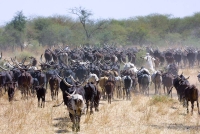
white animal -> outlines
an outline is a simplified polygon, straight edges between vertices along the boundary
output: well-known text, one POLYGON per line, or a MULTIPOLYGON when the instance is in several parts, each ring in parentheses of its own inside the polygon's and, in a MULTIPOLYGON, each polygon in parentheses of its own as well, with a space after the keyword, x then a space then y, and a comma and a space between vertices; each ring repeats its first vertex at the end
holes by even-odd
POLYGON ((148 54, 150 53, 147 53, 145 57, 143 59, 147 60, 146 61, 145 68, 149 69, 151 72, 151 73, 155 72, 154 66, 153 62, 154 63, 155 58, 153 58, 153 57, 148 54))

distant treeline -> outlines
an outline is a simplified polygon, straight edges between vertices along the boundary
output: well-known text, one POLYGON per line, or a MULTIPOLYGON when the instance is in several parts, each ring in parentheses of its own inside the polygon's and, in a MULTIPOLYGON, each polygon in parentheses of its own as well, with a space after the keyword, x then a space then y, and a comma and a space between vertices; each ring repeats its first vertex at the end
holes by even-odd
POLYGON ((94 20, 90 19, 91 14, 88 13, 86 9, 83 13, 81 9, 81 12, 73 12, 77 17, 77 19, 72 19, 72 17, 65 16, 39 17, 28 19, 24 16, 22 11, 16 13, 12 20, 4 26, 0 28, 0 45, 1 49, 14 48, 19 47, 23 50, 25 44, 39 45, 46 46, 51 46, 60 44, 67 45, 93 45, 100 46, 104 44, 125 45, 155 45, 160 46, 173 45, 181 45, 185 46, 192 45, 197 46, 200 42, 200 13, 196 13, 192 16, 181 18, 176 18, 171 15, 152 14, 147 16, 141 16, 120 20, 111 19, 105 20, 94 20))

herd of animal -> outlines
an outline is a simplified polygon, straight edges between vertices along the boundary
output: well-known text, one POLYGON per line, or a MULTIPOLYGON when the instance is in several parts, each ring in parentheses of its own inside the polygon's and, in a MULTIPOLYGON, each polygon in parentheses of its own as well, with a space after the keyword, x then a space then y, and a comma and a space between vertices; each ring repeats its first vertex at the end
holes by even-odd
MULTIPOLYGON (((169 49, 162 51, 148 47, 146 49, 134 47, 134 48, 121 49, 116 47, 108 46, 103 46, 102 48, 88 47, 82 47, 71 49, 69 47, 63 48, 47 48, 40 57, 40 61, 38 66, 38 60, 34 57, 28 57, 19 62, 16 57, 9 60, 3 59, 1 53, 1 60, 4 61, 4 66, 0 66, 2 70, 0 73, 0 97, 7 91, 9 101, 13 101, 16 89, 21 91, 22 99, 28 99, 36 95, 38 100, 38 107, 45 107, 45 96, 49 85, 52 100, 58 100, 59 89, 61 89, 63 100, 61 104, 53 106, 56 107, 64 103, 68 109, 70 118, 73 124, 72 127, 72 131, 80 131, 80 121, 82 113, 87 112, 90 106, 90 114, 94 113, 92 108, 95 108, 95 111, 99 111, 99 103, 101 99, 107 99, 110 105, 112 100, 115 97, 122 99, 131 100, 131 92, 138 92, 149 97, 149 88, 152 82, 155 87, 155 94, 161 94, 161 87, 163 84, 164 94, 172 96, 172 88, 175 88, 177 92, 178 100, 187 106, 187 113, 188 111, 188 101, 190 101, 192 105, 192 111, 193 113, 194 101, 197 101, 198 113, 199 111, 198 94, 198 90, 196 86, 190 84, 187 78, 182 74, 178 74, 179 68, 187 67, 192 69, 195 65, 199 65, 200 57, 200 51, 190 47, 183 49, 169 49), (137 61, 139 59, 143 61, 144 65, 138 68, 137 61), (137 53, 144 50, 146 54, 138 58, 137 53), (42 60, 44 55, 45 61, 42 60), (138 86, 140 90, 136 90, 138 86), (165 87, 167 90, 165 93, 165 87), (162 70, 163 66, 165 69, 162 70)), ((200 75, 196 76, 200 79, 200 75)))

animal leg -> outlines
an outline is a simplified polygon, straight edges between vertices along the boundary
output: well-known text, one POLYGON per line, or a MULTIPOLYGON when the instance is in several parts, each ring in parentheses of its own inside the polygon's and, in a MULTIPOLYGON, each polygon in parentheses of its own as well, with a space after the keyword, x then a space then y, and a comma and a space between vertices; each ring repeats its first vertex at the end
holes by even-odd
POLYGON ((195 101, 191 101, 191 115, 193 115, 194 102, 195 101))
POLYGON ((198 114, 200 114, 199 107, 199 103, 197 98, 197 102, 198 114))

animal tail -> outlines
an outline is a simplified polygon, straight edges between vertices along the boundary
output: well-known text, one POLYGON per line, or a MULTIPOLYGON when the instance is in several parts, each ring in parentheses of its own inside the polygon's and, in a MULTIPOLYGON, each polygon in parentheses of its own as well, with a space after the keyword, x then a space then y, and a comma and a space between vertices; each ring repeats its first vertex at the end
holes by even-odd
POLYGON ((172 92, 172 88, 173 88, 172 86, 168 93, 168 95, 172 92))
POLYGON ((64 101, 64 100, 59 104, 57 105, 53 105, 53 107, 57 107, 61 105, 64 101))

